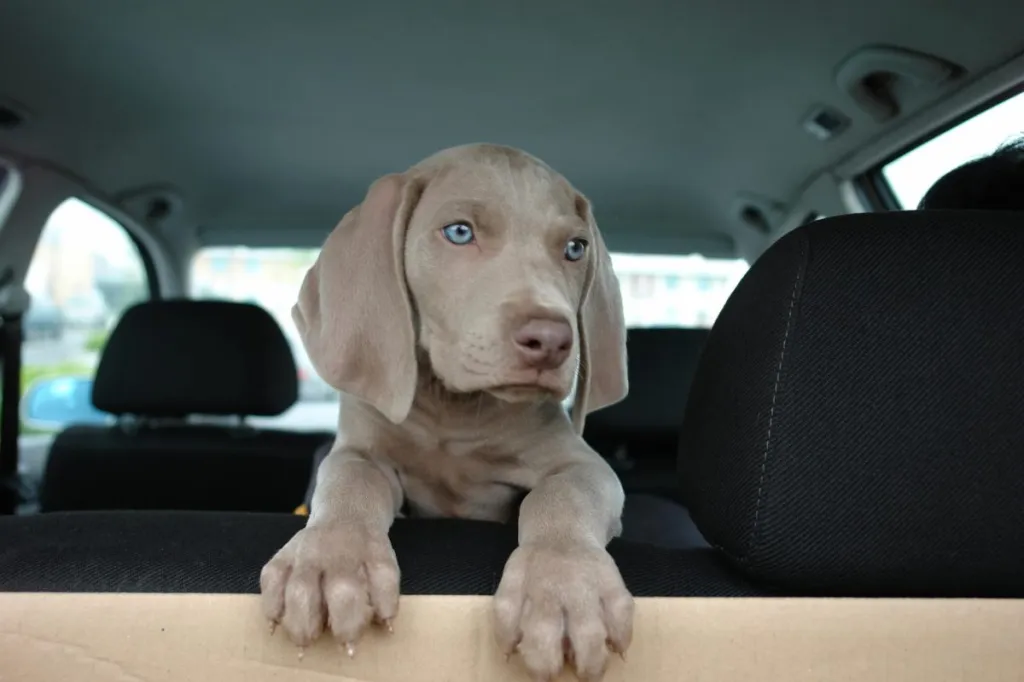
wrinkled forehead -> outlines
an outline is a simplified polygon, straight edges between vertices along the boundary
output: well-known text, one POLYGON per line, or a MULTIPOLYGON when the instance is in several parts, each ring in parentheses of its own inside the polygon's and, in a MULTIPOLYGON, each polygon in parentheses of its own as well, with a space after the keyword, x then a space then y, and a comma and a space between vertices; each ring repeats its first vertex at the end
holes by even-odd
POLYGON ((525 160, 506 160, 500 159, 468 160, 443 166, 431 175, 421 197, 417 213, 431 215, 441 214, 442 219, 469 219, 481 224, 518 223, 537 225, 552 225, 579 224, 582 220, 577 209, 576 194, 564 178, 544 166, 525 160))

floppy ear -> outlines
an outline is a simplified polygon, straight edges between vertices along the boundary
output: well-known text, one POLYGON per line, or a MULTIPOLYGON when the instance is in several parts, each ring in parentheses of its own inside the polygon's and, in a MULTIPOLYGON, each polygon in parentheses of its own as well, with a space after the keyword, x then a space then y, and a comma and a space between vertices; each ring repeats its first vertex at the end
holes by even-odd
POLYGON ((577 432, 582 433, 585 417, 589 413, 621 401, 628 392, 626 332, 620 286, 613 270, 611 260, 593 216, 591 205, 585 197, 577 195, 577 210, 590 226, 592 244, 588 271, 578 316, 578 325, 580 337, 580 363, 572 412, 572 420, 577 432))
POLYGON ((405 420, 411 407, 417 383, 417 369, 413 315, 405 278, 404 245, 409 218, 422 190, 422 182, 400 174, 383 176, 371 186, 363 202, 349 212, 327 238, 315 263, 306 274, 292 315, 310 359, 318 374, 335 389, 366 401, 396 424, 405 420))

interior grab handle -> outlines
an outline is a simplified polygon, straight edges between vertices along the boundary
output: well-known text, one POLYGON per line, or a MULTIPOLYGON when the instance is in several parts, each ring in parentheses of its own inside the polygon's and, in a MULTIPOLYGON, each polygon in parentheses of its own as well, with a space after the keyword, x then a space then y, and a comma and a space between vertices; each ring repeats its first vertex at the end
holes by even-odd
POLYGON ((936 89, 962 75, 965 69, 954 63, 930 54, 893 46, 877 45, 863 48, 850 55, 836 68, 835 79, 837 85, 853 99, 856 104, 878 122, 885 122, 900 114, 900 105, 893 88, 896 79, 904 79, 917 88, 936 89))

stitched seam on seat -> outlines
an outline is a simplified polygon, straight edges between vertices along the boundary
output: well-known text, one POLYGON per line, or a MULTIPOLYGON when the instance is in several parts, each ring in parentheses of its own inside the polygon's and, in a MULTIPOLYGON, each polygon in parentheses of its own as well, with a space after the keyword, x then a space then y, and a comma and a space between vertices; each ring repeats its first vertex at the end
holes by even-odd
POLYGON ((754 520, 747 555, 747 561, 751 559, 756 544, 757 534, 762 504, 764 485, 771 442, 778 393, 788 340, 790 334, 798 287, 806 261, 806 241, 803 246, 800 260, 792 286, 786 324, 778 361, 773 389, 765 444, 763 453, 755 507, 754 520))

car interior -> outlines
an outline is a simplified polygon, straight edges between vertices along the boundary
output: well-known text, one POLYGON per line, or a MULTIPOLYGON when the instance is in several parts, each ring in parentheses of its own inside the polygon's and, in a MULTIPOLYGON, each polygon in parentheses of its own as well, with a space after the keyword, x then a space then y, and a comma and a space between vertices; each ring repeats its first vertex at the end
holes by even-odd
MULTIPOLYGON (((0 592, 258 593, 261 566, 306 522, 301 512, 316 465, 335 437, 340 396, 315 376, 287 313, 324 237, 376 179, 448 146, 479 141, 515 145, 543 158, 589 196, 622 283, 628 330, 629 397, 588 417, 583 437, 616 470, 626 493, 623 534, 608 547, 634 596, 1024 597, 1023 400, 1016 381, 1023 379, 1024 235, 1017 212, 916 210, 921 196, 944 173, 1024 133, 1024 5, 986 0, 928 3, 921 0, 593 3, 334 2, 55 0, 0 3, 0 312, 3 322, 3 420, 0 432, 0 592)), ((402 566, 402 594, 489 595, 516 541, 515 523, 412 518, 396 520, 389 535, 402 566)))

